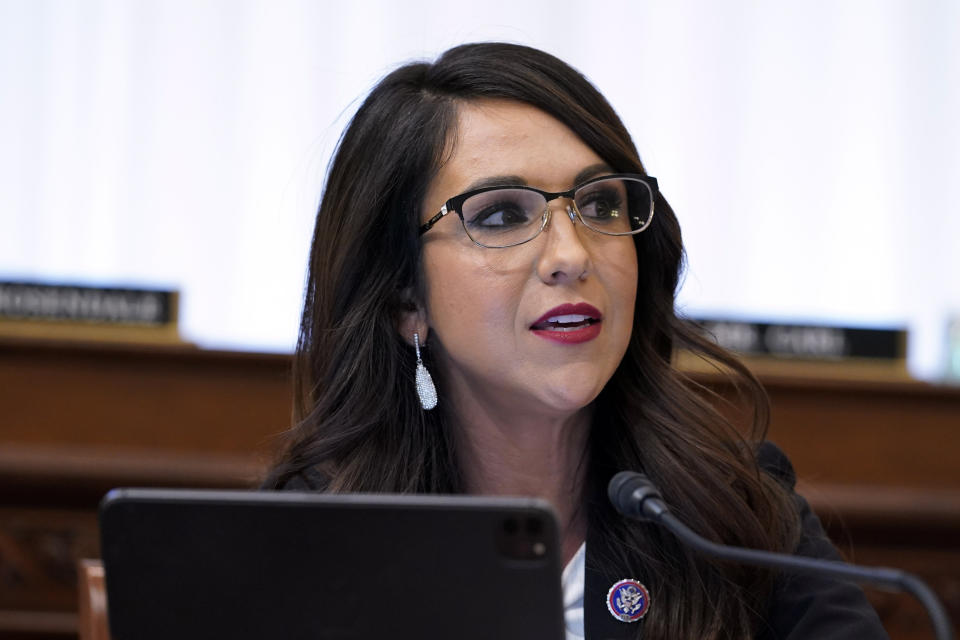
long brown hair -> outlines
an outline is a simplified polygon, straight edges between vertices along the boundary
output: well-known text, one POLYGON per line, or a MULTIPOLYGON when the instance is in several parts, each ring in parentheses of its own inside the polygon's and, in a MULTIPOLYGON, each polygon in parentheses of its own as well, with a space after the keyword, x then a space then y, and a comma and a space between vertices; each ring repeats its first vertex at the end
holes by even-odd
MULTIPOLYGON (((646 173, 629 134, 608 102, 582 75, 550 54, 516 44, 483 43, 458 46, 434 62, 405 65, 387 76, 369 94, 346 129, 330 167, 317 217, 295 364, 295 424, 264 486, 278 488, 305 474, 323 478, 326 491, 456 493, 462 486, 450 426, 441 411, 423 412, 413 389, 414 357, 396 329, 399 316, 423 290, 417 228, 426 191, 456 130, 456 104, 483 98, 511 99, 535 106, 568 126, 616 172, 646 173)), ((732 567, 698 557, 652 526, 623 521, 608 505, 601 490, 615 470, 632 469, 647 472, 681 519, 711 540, 769 550, 791 550, 799 531, 791 499, 778 483, 758 470, 752 444, 765 435, 769 408, 761 385, 738 361, 693 330, 675 311, 675 295, 685 261, 679 224, 666 199, 657 194, 655 222, 635 239, 639 267, 636 309, 630 347, 616 372, 596 401, 587 457, 586 504, 593 553, 608 567, 629 565, 657 594, 657 614, 644 622, 645 639, 750 637, 768 598, 771 575, 766 571, 732 567), (743 429, 726 420, 699 386, 672 365, 675 350, 682 348, 721 364, 741 390, 752 415, 743 429)), ((428 342, 423 357, 430 367, 428 342)))

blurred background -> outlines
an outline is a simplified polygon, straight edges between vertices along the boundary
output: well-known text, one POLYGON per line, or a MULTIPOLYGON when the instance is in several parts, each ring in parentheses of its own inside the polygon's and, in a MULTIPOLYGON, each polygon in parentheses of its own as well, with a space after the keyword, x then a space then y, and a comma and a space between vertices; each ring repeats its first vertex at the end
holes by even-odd
POLYGON ((960 217, 955 195, 960 175, 960 6, 951 0, 893 1, 584 1, 444 3, 421 0, 339 3, 304 0, 0 0, 0 280, 166 288, 180 291, 180 331, 201 347, 288 353, 294 345, 312 222, 330 156, 341 131, 372 84, 402 62, 431 58, 458 42, 495 39, 529 44, 552 52, 584 72, 610 100, 630 129, 649 173, 655 175, 681 219, 690 260, 680 302, 691 316, 908 329, 910 373, 934 381, 950 373, 948 324, 960 315, 960 217))

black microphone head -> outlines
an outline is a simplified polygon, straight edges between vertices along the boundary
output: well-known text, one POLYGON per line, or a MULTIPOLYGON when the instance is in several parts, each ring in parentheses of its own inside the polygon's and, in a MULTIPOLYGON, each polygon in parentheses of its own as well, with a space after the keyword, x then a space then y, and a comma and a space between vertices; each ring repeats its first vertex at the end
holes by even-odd
POLYGON ((650 499, 662 506, 662 498, 654 484, 643 474, 630 471, 621 471, 612 478, 608 485, 608 496, 613 506, 620 514, 630 517, 645 519, 649 519, 652 514, 644 509, 644 503, 650 499))

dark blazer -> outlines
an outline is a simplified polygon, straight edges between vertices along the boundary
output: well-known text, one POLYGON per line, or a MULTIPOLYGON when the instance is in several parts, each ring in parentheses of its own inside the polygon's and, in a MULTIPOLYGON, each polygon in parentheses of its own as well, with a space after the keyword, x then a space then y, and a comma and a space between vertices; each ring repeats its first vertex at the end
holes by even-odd
MULTIPOLYGON (((857 585, 837 579, 806 576, 783 576, 776 585, 765 622, 756 640, 882 640, 888 638, 876 614, 857 585)), ((633 623, 624 623, 617 620, 606 609, 606 595, 612 584, 623 578, 643 578, 629 575, 605 575, 597 569, 595 559, 591 554, 590 534, 588 525, 586 553, 584 603, 584 629, 587 640, 642 638, 643 620, 633 623)), ((838 553, 824 532, 819 520, 802 497, 794 494, 802 521, 802 538, 795 553, 820 558, 841 559, 838 553)), ((771 443, 764 442, 758 448, 758 462, 762 469, 776 478, 792 492, 797 479, 792 465, 780 449, 771 443)), ((287 490, 312 491, 323 490, 328 483, 320 474, 308 471, 291 479, 283 488, 287 490)), ((655 615, 656 594, 651 594, 651 615, 655 615)))
MULTIPOLYGON (((863 591, 855 584, 837 579, 806 576, 783 576, 778 580, 764 624, 756 640, 871 640, 888 638, 875 611, 867 601, 863 591)), ((636 577, 604 575, 597 569, 595 559, 591 557, 590 534, 587 530, 584 606, 584 629, 587 640, 642 638, 643 619, 633 623, 618 622, 607 610, 606 595, 611 586, 620 579, 636 577)), ((796 554, 828 559, 842 559, 824 532, 819 520, 802 497, 794 494, 802 521, 802 536, 796 554)), ((791 464, 781 450, 771 443, 762 443, 758 450, 758 461, 762 469, 776 478, 792 492, 795 486, 796 476, 791 464)), ((655 614, 656 594, 651 594, 650 615, 655 614)))

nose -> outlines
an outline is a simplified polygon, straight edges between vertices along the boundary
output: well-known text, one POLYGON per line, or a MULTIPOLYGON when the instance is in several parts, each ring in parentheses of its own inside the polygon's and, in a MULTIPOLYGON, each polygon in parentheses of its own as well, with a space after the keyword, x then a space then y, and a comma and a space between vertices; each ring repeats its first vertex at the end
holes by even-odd
POLYGON ((592 268, 590 254, 577 227, 578 223, 572 203, 551 202, 550 218, 544 231, 546 242, 538 258, 536 269, 541 280, 548 284, 570 283, 585 279, 592 268))

